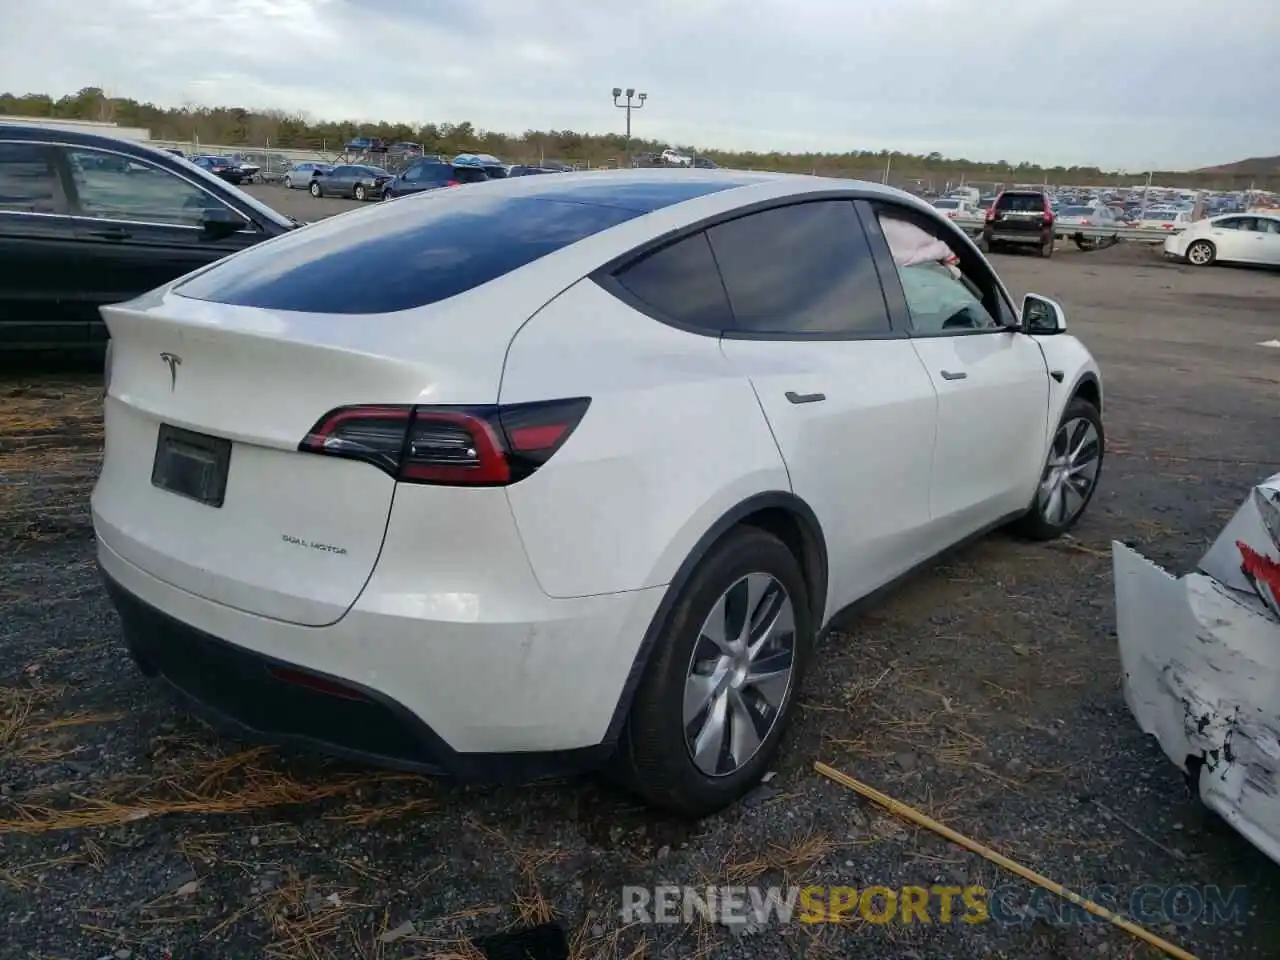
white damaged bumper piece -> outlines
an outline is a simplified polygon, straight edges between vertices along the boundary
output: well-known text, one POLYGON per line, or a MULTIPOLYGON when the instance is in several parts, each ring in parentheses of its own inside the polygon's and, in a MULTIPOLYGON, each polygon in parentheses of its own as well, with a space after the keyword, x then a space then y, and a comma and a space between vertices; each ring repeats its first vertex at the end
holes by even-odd
POLYGON ((1112 542, 1117 627, 1126 701, 1143 731, 1157 738, 1169 758, 1190 776, 1204 801, 1268 856, 1280 864, 1280 478, 1278 474, 1257 485, 1192 573, 1177 579, 1120 542, 1112 542))

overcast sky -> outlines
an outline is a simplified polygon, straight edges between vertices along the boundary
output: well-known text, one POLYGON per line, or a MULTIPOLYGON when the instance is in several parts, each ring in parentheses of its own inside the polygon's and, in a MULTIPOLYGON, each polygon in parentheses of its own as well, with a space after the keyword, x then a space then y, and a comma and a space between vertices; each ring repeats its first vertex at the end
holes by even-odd
POLYGON ((528 129, 623 130, 624 116, 611 105, 610 88, 633 86, 650 94, 644 110, 634 115, 635 133, 680 144, 765 151, 934 150, 971 159, 1087 164, 1132 170, 1193 167, 1280 153, 1280 0, 662 0, 604 3, 575 0, 208 0, 0 0, 0 91, 63 94, 91 85, 143 101, 299 109, 314 117, 459 122, 512 133, 528 129))

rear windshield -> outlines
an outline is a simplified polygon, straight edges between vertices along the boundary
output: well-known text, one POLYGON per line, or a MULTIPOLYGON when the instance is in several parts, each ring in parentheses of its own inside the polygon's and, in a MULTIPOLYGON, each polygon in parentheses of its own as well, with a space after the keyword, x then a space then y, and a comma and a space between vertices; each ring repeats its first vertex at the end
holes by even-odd
POLYGON ((1071 217, 1082 217, 1091 215, 1094 211, 1093 208, 1086 206, 1069 206, 1064 208, 1060 211, 1061 215, 1071 217))
POLYGON ((998 203, 998 209, 1003 210, 1021 212, 1043 212, 1046 203, 1042 194, 1019 194, 1007 193, 1002 195, 998 203))
POLYGON ((959 205, 959 201, 955 200, 948 200, 944 199, 935 201, 933 205, 938 209, 958 209, 959 205))
POLYGON ((354 214, 319 222, 233 256, 178 286, 175 291, 186 297, 231 305, 328 314, 373 314, 400 311, 435 303, 475 288, 585 238, 640 215, 640 211, 524 197, 487 197, 486 191, 457 191, 445 198, 382 205, 354 214))

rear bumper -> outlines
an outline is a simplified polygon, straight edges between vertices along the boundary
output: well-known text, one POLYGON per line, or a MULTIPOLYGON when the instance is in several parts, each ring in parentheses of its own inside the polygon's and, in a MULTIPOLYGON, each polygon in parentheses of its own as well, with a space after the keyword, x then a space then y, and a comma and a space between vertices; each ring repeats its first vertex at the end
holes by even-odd
POLYGON ((1045 246, 1055 238, 1052 230, 1043 230, 1027 231, 986 228, 983 233, 984 239, 990 242, 1016 244, 1026 244, 1036 246, 1045 246))
POLYGON ((613 748, 606 735, 641 639, 663 593, 662 588, 570 601, 549 600, 518 623, 397 616, 357 605, 344 619, 329 627, 305 627, 241 612, 170 586, 125 560, 99 539, 98 563, 122 622, 126 643, 144 672, 161 675, 214 725, 254 738, 401 769, 447 774, 468 780, 517 782, 575 772, 601 762, 613 748), (321 689, 327 682, 356 693, 355 698, 321 689), (298 685, 297 672, 319 683, 298 685), (293 672, 292 683, 275 671, 293 672))

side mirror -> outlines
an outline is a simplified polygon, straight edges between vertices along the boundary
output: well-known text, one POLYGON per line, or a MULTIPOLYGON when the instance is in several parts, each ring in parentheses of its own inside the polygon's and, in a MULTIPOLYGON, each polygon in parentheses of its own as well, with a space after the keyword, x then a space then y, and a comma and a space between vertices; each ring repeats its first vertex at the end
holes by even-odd
POLYGON ((1023 332, 1034 335, 1051 335, 1066 332, 1066 317, 1063 308, 1056 301, 1034 294, 1029 294, 1024 297, 1022 306, 1021 321, 1023 332))
POLYGON ((225 207, 220 206, 205 210, 201 221, 201 225, 206 235, 213 239, 220 239, 235 233, 246 227, 247 222, 244 218, 225 207))

